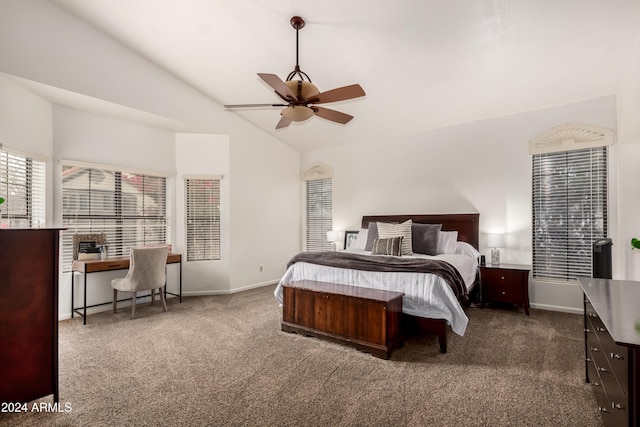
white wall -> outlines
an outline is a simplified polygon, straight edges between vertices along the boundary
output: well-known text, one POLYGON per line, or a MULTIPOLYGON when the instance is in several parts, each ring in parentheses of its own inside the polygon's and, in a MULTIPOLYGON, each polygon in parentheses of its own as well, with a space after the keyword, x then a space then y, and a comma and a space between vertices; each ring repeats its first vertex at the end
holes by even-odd
POLYGON ((234 237, 231 246, 231 290, 246 289, 257 285, 277 282, 284 273, 287 261, 296 253, 301 250, 301 222, 302 212, 300 206, 300 154, 284 144, 264 140, 238 139, 232 136, 230 153, 231 157, 231 233, 234 237))
POLYGON ((630 241, 632 237, 640 238, 640 200, 638 186, 640 178, 640 34, 637 35, 634 52, 630 58, 629 66, 624 70, 624 76, 618 92, 618 128, 617 139, 618 159, 619 171, 617 177, 617 184, 619 191, 618 217, 620 225, 616 240, 618 244, 613 247, 615 265, 614 278, 634 280, 640 280, 640 251, 630 249, 630 241))
MULTIPOLYGON (((501 262, 531 264, 531 159, 528 153, 528 140, 558 124, 575 120, 616 129, 616 98, 612 96, 569 105, 561 106, 408 135, 400 135, 392 141, 379 141, 325 149, 303 155, 301 160, 303 170, 316 161, 334 167, 333 188, 334 228, 358 230, 362 214, 433 213, 453 213, 480 212, 480 252, 490 257, 485 244, 486 232, 507 232, 507 247, 501 251, 501 262)), ((581 309, 581 301, 577 286, 559 285, 547 285, 532 283, 530 289, 532 306, 573 311, 581 309)))
MULTIPOLYGON (((48 200, 51 200, 53 188, 53 165, 52 158, 53 154, 52 131, 52 104, 0 75, 0 143, 6 148, 24 152, 47 160, 47 169, 46 173, 47 183, 46 191, 48 200)), ((48 224, 52 224, 53 218, 52 204, 47 204, 46 213, 46 220, 48 224)))
POLYGON ((231 208, 230 191, 230 182, 232 178, 230 173, 229 138, 225 135, 193 134, 176 134, 176 162, 178 174, 176 185, 177 223, 177 245, 184 254, 186 249, 184 195, 184 175, 219 175, 223 176, 220 187, 221 242, 220 253, 220 260, 186 262, 186 256, 183 260, 183 295, 227 293, 231 290, 229 264, 231 255, 230 250, 230 212, 231 208))

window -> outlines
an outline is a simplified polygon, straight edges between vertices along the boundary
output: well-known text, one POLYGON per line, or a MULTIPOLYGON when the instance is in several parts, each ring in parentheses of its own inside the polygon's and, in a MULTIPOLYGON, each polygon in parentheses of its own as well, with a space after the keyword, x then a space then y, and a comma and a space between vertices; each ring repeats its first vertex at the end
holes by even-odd
POLYGON ((185 182, 186 241, 187 249, 187 261, 220 260, 220 178, 205 178, 201 179, 187 178, 185 182))
POLYGON ((106 233, 109 256, 128 256, 130 247, 167 243, 168 230, 166 208, 166 177, 148 175, 118 170, 114 168, 67 163, 63 162, 62 171, 63 226, 69 228, 64 232, 62 254, 64 270, 69 269, 73 258, 73 234, 106 233))
POLYGON ((332 250, 331 244, 327 240, 327 231, 332 230, 332 178, 322 178, 324 179, 310 180, 306 180, 306 248, 308 251, 317 250, 332 250))
POLYGON ((578 277, 590 277, 592 273, 592 245, 595 239, 607 237, 607 146, 593 148, 533 155, 533 277, 545 279, 573 280, 578 277))
POLYGON ((0 207, 0 228, 35 228, 44 227, 46 219, 45 204, 46 193, 45 188, 45 162, 26 155, 4 149, 0 145, 0 196, 6 200, 0 207))

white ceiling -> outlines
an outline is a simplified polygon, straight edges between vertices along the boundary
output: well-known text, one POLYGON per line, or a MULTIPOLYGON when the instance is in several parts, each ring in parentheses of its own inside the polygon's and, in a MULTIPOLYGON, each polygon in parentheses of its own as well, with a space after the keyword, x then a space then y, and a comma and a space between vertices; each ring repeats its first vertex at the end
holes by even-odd
POLYGON ((322 91, 359 82, 367 94, 364 98, 325 105, 356 117, 344 126, 315 117, 276 132, 274 128, 280 117, 278 108, 235 110, 239 115, 300 151, 368 140, 391 140, 394 136, 614 94, 634 44, 640 39, 640 0, 284 0, 53 0, 54 2, 164 68, 223 105, 230 104, 280 102, 272 90, 257 77, 258 72, 277 74, 284 80, 295 64, 295 31, 288 22, 294 14, 303 17, 307 24, 300 32, 300 66, 322 91))

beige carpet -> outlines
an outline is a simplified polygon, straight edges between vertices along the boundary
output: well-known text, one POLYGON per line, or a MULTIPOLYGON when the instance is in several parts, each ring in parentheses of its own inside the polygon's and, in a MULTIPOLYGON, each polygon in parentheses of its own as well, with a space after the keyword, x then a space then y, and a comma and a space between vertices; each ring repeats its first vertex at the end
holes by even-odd
MULTIPOLYGON (((225 425, 285 426, 384 425, 433 426, 598 426, 602 423, 590 385, 584 382, 582 316, 537 310, 526 317, 520 308, 467 308, 470 323, 464 338, 449 332, 449 353, 440 355, 435 337, 413 336, 386 361, 348 347, 280 331, 281 312, 273 296, 273 285, 233 295, 184 298, 182 305, 170 299, 168 314, 162 312, 159 304, 138 306, 136 321, 128 320, 129 310, 122 310, 116 315, 106 312, 90 316, 85 327, 79 318, 60 322, 60 401, 69 412, 8 414, 0 413, 0 426, 202 426, 225 425)), ((50 396, 40 401, 52 402, 50 396)))

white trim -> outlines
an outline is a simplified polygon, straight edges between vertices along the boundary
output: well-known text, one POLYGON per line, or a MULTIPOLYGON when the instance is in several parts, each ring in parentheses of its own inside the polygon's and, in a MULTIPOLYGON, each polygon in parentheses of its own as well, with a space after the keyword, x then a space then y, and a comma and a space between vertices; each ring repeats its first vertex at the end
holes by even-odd
POLYGON ((304 181, 324 179, 333 177, 333 168, 325 164, 318 162, 314 163, 302 173, 301 179, 304 181))
POLYGON ((36 154, 19 150, 13 149, 7 146, 0 142, 0 150, 12 154, 29 158, 36 161, 40 161, 46 163, 48 163, 50 159, 46 156, 40 154, 36 154))
POLYGON ((189 180, 187 179, 194 180, 222 180, 224 177, 224 175, 183 175, 181 176, 183 180, 189 180))
POLYGON ((93 163, 78 161, 63 159, 59 159, 58 164, 65 166, 74 166, 78 167, 96 169, 103 170, 107 170, 113 172, 123 172, 130 173, 139 174, 158 177, 171 178, 176 174, 163 172, 154 171, 118 166, 93 163))
MULTIPOLYGON (((223 295, 228 295, 243 292, 249 290, 261 288, 267 286, 274 286, 278 284, 280 280, 274 280, 270 281, 252 284, 231 290, 221 290, 199 291, 195 291, 183 292, 183 296, 200 296, 223 295)), ((274 297, 274 301, 277 305, 277 302, 274 297)))
POLYGON ((591 148, 612 145, 614 142, 614 131, 608 128, 576 122, 571 122, 556 126, 549 130, 533 138, 529 142, 529 154, 532 155, 591 148))

